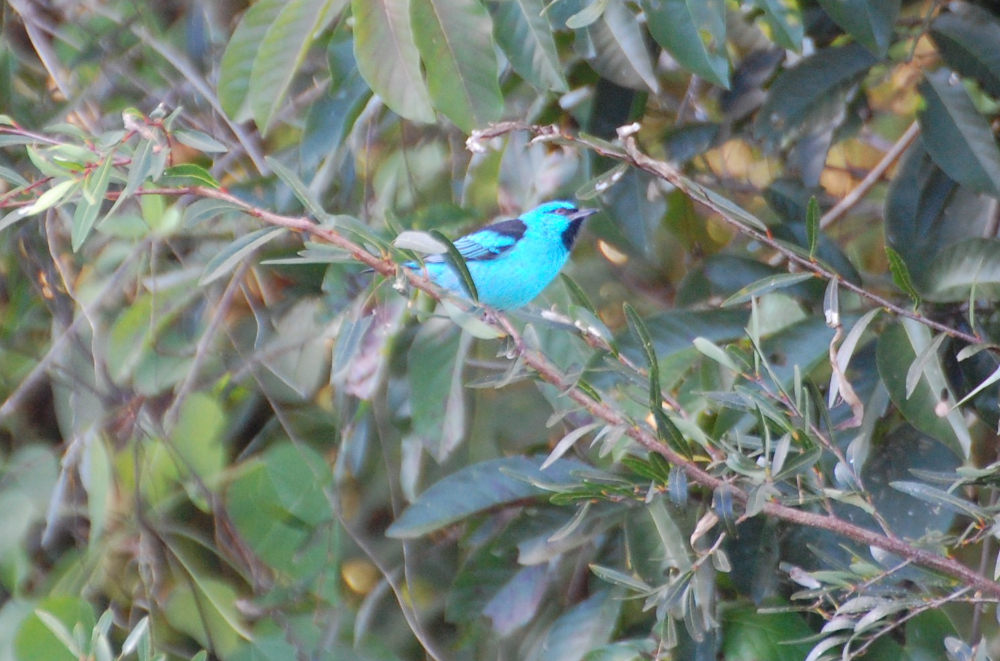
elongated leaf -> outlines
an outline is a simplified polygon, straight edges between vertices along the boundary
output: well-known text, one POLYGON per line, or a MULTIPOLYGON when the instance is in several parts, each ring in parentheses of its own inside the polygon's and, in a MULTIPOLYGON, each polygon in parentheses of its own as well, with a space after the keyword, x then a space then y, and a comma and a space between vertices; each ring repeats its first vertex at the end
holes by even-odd
POLYGON ((490 17, 478 0, 410 0, 414 38, 425 68, 430 95, 434 106, 465 132, 499 118, 503 110, 503 101, 498 82, 498 66, 493 47, 490 17))
POLYGON ((975 80, 992 96, 1000 98, 1000 20, 984 8, 967 3, 955 3, 956 10, 939 14, 931 25, 930 34, 948 66, 962 75, 975 80))
POLYGON ((902 257, 890 246, 886 246, 885 249, 891 274, 894 284, 908 295, 912 299, 915 308, 920 305, 921 298, 915 287, 908 268, 902 257))
POLYGON ((804 32, 803 22, 799 4, 793 0, 754 0, 754 4, 763 12, 763 19, 770 29, 770 35, 780 46, 797 52, 801 51, 804 32))
POLYGON ((818 203, 815 196, 811 196, 807 207, 806 220, 806 230, 809 255, 810 260, 814 259, 818 243, 820 228, 820 211, 818 203))
POLYGON ((80 187, 80 182, 73 179, 65 179, 56 183, 43 193, 30 205, 21 209, 18 213, 23 217, 25 217, 45 211, 53 207, 73 192, 80 187))
POLYGON ((828 48, 802 60, 797 66, 782 73, 770 87, 766 101, 758 113, 753 130, 770 146, 786 146, 806 134, 814 133, 819 126, 840 123, 844 113, 844 103, 851 88, 877 61, 868 50, 856 43, 839 48, 828 48))
POLYGON ((236 28, 221 58, 217 88, 220 103, 224 111, 235 121, 242 122, 250 117, 247 95, 249 89, 251 72, 262 40, 286 4, 285 0, 258 0, 247 9, 236 28))
POLYGON ((580 10, 568 17, 565 22, 565 27, 571 29, 579 29, 587 27, 597 21, 604 13, 610 0, 590 0, 590 2, 580 10))
POLYGON ((926 289, 927 266, 941 250, 963 239, 985 236, 991 219, 992 200, 958 183, 946 174, 927 153, 922 139, 918 138, 908 151, 889 188, 885 209, 887 243, 904 258, 918 290, 926 289))
POLYGON ((206 186, 212 188, 220 188, 220 184, 215 179, 206 169, 199 165, 192 163, 179 164, 179 165, 167 168, 164 172, 164 177, 179 180, 185 183, 192 185, 206 186))
POLYGON ((960 456, 967 457, 971 446, 971 436, 959 410, 951 410, 939 416, 940 394, 949 392, 947 382, 939 362, 929 360, 924 368, 922 377, 908 398, 906 394, 906 372, 900 367, 910 365, 932 342, 929 331, 923 326, 909 320, 903 320, 883 331, 879 339, 876 354, 878 370, 894 404, 911 424, 919 430, 945 444, 960 456))
POLYGON ((100 165, 85 181, 82 195, 75 211, 71 233, 71 243, 74 251, 78 250, 94 225, 104 201, 104 197, 109 184, 113 158, 113 152, 105 156, 100 165))
POLYGON ((545 661, 557 659, 561 661, 580 661, 594 648, 608 642, 616 626, 622 600, 608 591, 600 591, 566 611, 553 622, 540 646, 536 648, 536 654, 526 658, 526 661, 545 661))
MULTIPOLYGON (((642 32, 632 13, 623 2, 613 2, 608 5, 601 19, 585 28, 584 32, 592 43, 594 50, 583 53, 599 73, 618 84, 629 88, 659 92, 660 88, 642 32)), ((577 49, 583 43, 578 40, 577 49)))
POLYGON ((919 88, 926 106, 918 115, 925 147, 936 163, 954 180, 977 191, 1000 197, 1000 153, 987 120, 977 111, 964 87, 956 80, 952 80, 951 72, 945 68, 926 75, 919 88))
POLYGON ((550 492, 527 481, 522 477, 533 477, 540 483, 564 483, 572 480, 572 471, 588 469, 586 465, 573 459, 561 459, 542 472, 540 467, 545 457, 531 457, 516 456, 491 460, 464 467, 428 488, 413 502, 387 530, 386 535, 396 538, 415 538, 456 522, 471 515, 495 506, 546 495, 550 492))
POLYGON ((426 322, 420 329, 408 354, 408 379, 410 384, 413 425, 414 431, 439 462, 444 462, 465 436, 468 417, 462 374, 471 338, 443 318, 426 322))
POLYGON ((313 218, 318 222, 325 220, 328 215, 319 203, 311 193, 306 185, 296 173, 276 158, 267 155, 266 161, 275 173, 292 191, 313 218))
POLYGON ((790 287, 813 278, 813 273, 780 273, 768 276, 752 283, 742 288, 733 294, 722 303, 723 308, 747 302, 751 299, 778 290, 790 287))
POLYGON ((493 36, 516 72, 539 90, 562 92, 568 91, 568 85, 564 77, 551 27, 544 11, 543 0, 510 0, 505 2, 491 3, 493 14, 493 36))
POLYGON ((253 117, 260 131, 266 135, 275 112, 283 103, 289 86, 314 39, 346 4, 346 0, 288 0, 265 33, 263 40, 258 44, 250 75, 248 97, 253 117))
POLYGON ((447 258, 450 264, 459 275, 466 290, 473 301, 478 301, 478 291, 464 258, 461 253, 450 240, 438 230, 431 230, 429 233, 433 239, 445 246, 447 258))
POLYGON ((725 0, 643 0, 642 4, 652 37, 685 68, 712 83, 729 88, 729 65, 726 47, 725 0))
POLYGON ((553 463, 560 458, 581 438, 601 425, 601 423, 592 423, 575 429, 565 435, 556 445, 542 464, 541 469, 544 470, 553 463))
POLYGON ((989 518, 986 512, 981 508, 961 497, 924 483, 900 480, 890 482, 891 487, 935 506, 944 507, 957 513, 963 514, 979 521, 984 521, 989 518))
POLYGON ((204 132, 192 129, 185 129, 181 128, 172 132, 172 136, 182 143, 193 148, 205 153, 220 153, 228 151, 228 147, 217 139, 204 132))
POLYGON ((205 267, 205 271, 199 282, 202 285, 207 284, 225 275, 235 268, 238 263, 259 248, 285 232, 284 228, 276 227, 267 227, 238 238, 213 257, 205 267))
POLYGON ((414 121, 433 122, 435 117, 427 87, 421 73, 419 56, 410 22, 410 0, 352 0, 352 12, 355 23, 354 32, 354 43, 355 55, 359 70, 374 92, 379 95, 388 107, 401 116, 414 121))
POLYGON ((625 303, 623 307, 629 326, 639 340, 640 346, 645 354, 649 372, 650 398, 650 406, 657 409, 661 408, 661 394, 659 376, 659 364, 653 342, 649 332, 643 320, 629 303, 625 303))
POLYGON ((874 54, 880 56, 885 54, 891 42, 894 25, 900 9, 900 0, 819 0, 819 4, 836 23, 874 54))
POLYGON ((1000 240, 992 239, 973 238, 955 244, 941 251, 931 264, 925 276, 924 296, 930 301, 966 301, 974 288, 976 297, 995 299, 1000 296, 1000 240))

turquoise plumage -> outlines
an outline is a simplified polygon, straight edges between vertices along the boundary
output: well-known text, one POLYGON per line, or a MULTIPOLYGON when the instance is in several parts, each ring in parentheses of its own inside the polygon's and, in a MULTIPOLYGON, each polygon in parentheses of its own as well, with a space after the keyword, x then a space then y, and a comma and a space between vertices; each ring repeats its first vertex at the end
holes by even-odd
MULTIPOLYGON (((598 210, 594 209, 579 209, 569 201, 553 201, 541 205, 517 218, 493 223, 454 241, 454 245, 463 257, 476 288, 480 302, 499 310, 506 310, 524 306, 539 295, 556 276, 567 261, 584 219, 598 210)), ((461 277, 444 255, 430 255, 424 259, 423 267, 415 263, 406 264, 413 269, 425 268, 429 278, 439 286, 465 297, 469 296, 461 277)))

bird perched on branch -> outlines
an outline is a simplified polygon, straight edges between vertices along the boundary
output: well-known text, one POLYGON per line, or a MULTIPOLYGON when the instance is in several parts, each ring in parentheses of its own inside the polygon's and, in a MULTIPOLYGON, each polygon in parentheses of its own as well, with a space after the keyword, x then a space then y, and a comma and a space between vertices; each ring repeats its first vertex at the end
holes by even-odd
MULTIPOLYGON (((517 218, 495 222, 454 241, 454 246, 463 258, 478 295, 478 301, 499 310, 505 310, 524 306, 541 293, 566 263, 584 219, 595 213, 596 209, 579 209, 569 201, 551 201, 543 204, 517 218)), ((465 297, 470 297, 464 279, 448 258, 447 253, 427 255, 422 266, 414 262, 406 263, 409 268, 426 270, 428 277, 438 286, 465 297)))

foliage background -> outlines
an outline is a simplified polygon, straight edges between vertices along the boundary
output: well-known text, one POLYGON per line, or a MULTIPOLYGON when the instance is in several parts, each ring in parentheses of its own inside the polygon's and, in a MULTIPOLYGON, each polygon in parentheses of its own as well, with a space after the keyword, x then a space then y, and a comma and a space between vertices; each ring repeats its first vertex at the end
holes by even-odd
POLYGON ((1000 93, 1000 17, 992 3, 725 0, 282 0, 146 3, 12 0, 4 5, 0 66, 0 449, 0 659, 126 658, 615 659, 987 658, 997 648, 997 343, 999 151, 994 137, 1000 93), (567 272, 533 307, 495 321, 440 307, 391 265, 410 254, 389 243, 402 229, 459 232, 557 196, 597 206, 567 272), (524 122, 473 137, 469 133, 505 118, 524 122), (496 339, 503 326, 519 340, 496 339))

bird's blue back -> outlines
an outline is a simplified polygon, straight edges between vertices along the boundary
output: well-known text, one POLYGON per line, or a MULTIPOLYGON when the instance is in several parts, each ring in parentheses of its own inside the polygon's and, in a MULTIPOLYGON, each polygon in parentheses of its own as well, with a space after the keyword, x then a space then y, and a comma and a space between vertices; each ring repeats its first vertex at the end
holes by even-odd
MULTIPOLYGON (((556 276, 567 261, 583 219, 595 211, 588 209, 578 210, 572 203, 564 201, 547 202, 515 219, 497 222, 458 239, 453 243, 466 261, 466 265, 475 284, 480 302, 502 310, 523 306, 538 296, 556 276)), ((424 262, 430 279, 445 289, 468 296, 460 275, 441 255, 431 255, 424 262)))

